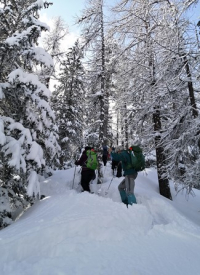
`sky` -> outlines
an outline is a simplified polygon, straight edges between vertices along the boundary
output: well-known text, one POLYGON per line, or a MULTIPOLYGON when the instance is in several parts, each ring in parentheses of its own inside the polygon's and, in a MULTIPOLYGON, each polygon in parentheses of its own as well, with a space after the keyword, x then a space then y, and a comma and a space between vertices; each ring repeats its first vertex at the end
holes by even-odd
POLYGON ((145 172, 140 172, 136 180, 135 192, 137 203, 128 208, 121 202, 118 190, 118 184, 124 179, 114 177, 112 181, 111 163, 109 161, 104 169, 103 183, 99 187, 94 180, 91 188, 95 193, 80 192, 80 167, 55 172, 51 177, 44 179, 41 185, 41 194, 47 196, 29 209, 8 227, 0 231, 0 257, 1 275, 199 275, 200 265, 199 257, 200 241, 200 190, 195 190, 195 197, 186 197, 184 192, 176 195, 171 181, 170 183, 173 201, 167 199, 159 194, 156 170, 147 168, 145 172))
MULTIPOLYGON (((77 38, 78 38, 79 33, 79 29, 75 23, 75 17, 81 15, 81 12, 84 8, 86 4, 87 0, 53 0, 49 1, 53 3, 54 4, 47 9, 43 9, 41 12, 41 21, 45 22, 46 23, 50 26, 51 29, 52 25, 52 18, 60 16, 66 23, 68 25, 69 29, 69 34, 67 38, 64 43, 65 47, 72 46, 77 38)), ((188 18, 189 16, 190 20, 196 23, 200 17, 200 1, 198 1, 198 4, 193 5, 190 9, 188 13, 188 18)), ((104 3, 107 5, 113 5, 113 3, 117 2, 117 0, 106 0, 104 3)))
MULTIPOLYGON (((42 9, 40 13, 40 19, 41 21, 46 23, 52 30, 53 26, 53 18, 59 17, 60 16, 65 22, 68 28, 69 32, 67 36, 64 40, 62 44, 61 50, 65 50, 74 45, 74 43, 77 39, 79 36, 79 30, 75 24, 75 17, 79 15, 80 15, 80 11, 84 8, 84 0, 50 0, 52 1, 48 1, 54 3, 47 9, 42 9)), ((47 34, 43 32, 42 37, 43 37, 47 34)))
POLYGON ((85 0, 51 0, 50 2, 54 3, 47 9, 43 9, 41 14, 50 20, 51 18, 59 16, 62 17, 69 27, 71 31, 77 32, 77 27, 74 25, 76 16, 80 15, 82 9, 84 8, 85 4, 85 0))
MULTIPOLYGON (((61 16, 72 29, 73 30, 77 29, 74 25, 74 21, 75 17, 76 16, 81 14, 81 10, 84 8, 87 1, 85 0, 73 0, 75 1, 69 0, 52 0, 50 1, 54 4, 47 9, 46 9, 41 12, 46 14, 48 18, 51 18, 57 16, 61 16)), ((189 15, 190 19, 195 20, 199 18, 200 18, 200 1, 198 1, 198 4, 193 5, 189 12, 189 15)), ((109 2, 110 5, 118 1, 116 0, 107 0, 104 2, 107 6, 109 2)))
POLYGON ((82 9, 84 8, 85 4, 85 0, 74 0, 76 1, 68 0, 53 0, 49 1, 53 3, 53 5, 49 7, 48 12, 48 13, 50 16, 59 15, 64 19, 73 23, 73 17, 79 14, 82 9))

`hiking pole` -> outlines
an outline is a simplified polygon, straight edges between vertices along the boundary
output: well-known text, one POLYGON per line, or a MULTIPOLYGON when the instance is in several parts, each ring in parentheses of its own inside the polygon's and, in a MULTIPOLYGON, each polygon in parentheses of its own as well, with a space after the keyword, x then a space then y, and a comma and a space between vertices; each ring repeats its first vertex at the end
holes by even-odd
POLYGON ((82 167, 81 167, 78 172, 79 173, 81 173, 82 167))
POLYGON ((76 172, 76 165, 75 167, 73 180, 72 189, 74 188, 74 184, 76 172))
POLYGON ((105 165, 104 168, 103 175, 105 175, 106 167, 105 165))
POLYGON ((114 176, 113 176, 107 189, 105 193, 106 196, 108 193, 108 191, 114 178, 114 176))

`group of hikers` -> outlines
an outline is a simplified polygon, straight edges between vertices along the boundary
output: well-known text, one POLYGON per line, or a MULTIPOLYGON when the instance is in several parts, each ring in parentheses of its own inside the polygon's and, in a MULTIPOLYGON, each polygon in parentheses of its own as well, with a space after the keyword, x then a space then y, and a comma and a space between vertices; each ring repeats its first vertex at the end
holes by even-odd
MULTIPOLYGON (((140 147, 138 146, 131 146, 128 150, 124 150, 122 147, 110 148, 105 145, 102 149, 102 162, 105 167, 109 158, 112 162, 113 178, 116 173, 116 177, 122 177, 122 170, 124 178, 118 187, 122 202, 128 205, 136 204, 136 198, 134 193, 135 181, 136 177, 137 179, 138 172, 144 170, 145 164, 144 156, 140 147)), ((90 192, 90 181, 94 180, 96 176, 95 173, 95 169, 97 169, 97 165, 94 165, 94 160, 97 162, 96 154, 94 149, 90 146, 86 146, 79 160, 75 161, 75 165, 79 165, 82 167, 81 176, 81 185, 84 191, 90 192)))

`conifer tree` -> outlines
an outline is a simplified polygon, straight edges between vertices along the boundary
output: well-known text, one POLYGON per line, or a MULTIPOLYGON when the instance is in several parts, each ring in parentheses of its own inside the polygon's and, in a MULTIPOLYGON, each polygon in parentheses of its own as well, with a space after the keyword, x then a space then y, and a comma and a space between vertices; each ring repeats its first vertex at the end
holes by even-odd
POLYGON ((98 144, 98 159, 99 163, 98 170, 98 183, 101 183, 103 177, 101 168, 102 164, 101 161, 101 157, 102 147, 108 143, 107 134, 108 116, 107 118, 106 113, 108 106, 104 103, 107 102, 108 104, 108 99, 106 89, 106 79, 105 56, 105 27, 103 5, 104 0, 88 0, 86 8, 84 9, 81 17, 77 21, 78 24, 83 26, 81 35, 83 40, 83 46, 85 50, 89 51, 89 69, 92 69, 91 73, 91 77, 89 82, 93 85, 90 93, 93 98, 97 119, 95 118, 93 125, 97 126, 97 131, 89 134, 98 134, 98 140, 96 140, 96 144, 98 144))
POLYGON ((83 122, 84 96, 84 69, 81 60, 83 57, 83 53, 81 49, 78 41, 76 41, 74 45, 65 56, 61 64, 59 77, 58 78, 59 83, 54 92, 52 100, 53 108, 55 110, 58 126, 59 138, 59 142, 61 147, 62 153, 60 160, 61 160, 61 165, 63 168, 67 161, 70 161, 76 151, 83 143, 83 122))
POLYGON ((103 8, 103 0, 96 0, 94 1, 88 0, 88 4, 81 17, 77 21, 78 24, 83 26, 82 31, 83 42, 85 50, 89 50, 92 57, 90 62, 91 74, 91 79, 90 81, 93 85, 93 97, 96 97, 96 101, 98 106, 98 121, 99 121, 98 125, 99 147, 103 146, 107 138, 108 137, 103 134, 107 135, 106 122, 107 118, 105 115, 105 101, 109 101, 108 100, 105 88, 106 83, 105 82, 106 75, 105 62, 105 26, 103 8))
POLYGON ((0 130, 1 134, 0 145, 0 160, 1 164, 0 179, 1 206, 0 211, 0 227, 4 227, 11 222, 10 218, 12 213, 19 207, 25 208, 35 198, 40 197, 40 191, 38 174, 42 174, 46 164, 52 167, 57 158, 59 148, 54 127, 55 116, 49 105, 50 92, 46 86, 40 82, 36 69, 38 65, 51 68, 53 64, 51 57, 41 48, 37 46, 37 41, 40 36, 42 31, 48 30, 48 26, 38 20, 39 17, 38 12, 41 8, 50 6, 48 2, 38 1, 21 1, 0 1, 3 7, 0 12, 0 33, 4 34, 0 42, 0 102, 0 111, 1 115, 0 122, 0 130))

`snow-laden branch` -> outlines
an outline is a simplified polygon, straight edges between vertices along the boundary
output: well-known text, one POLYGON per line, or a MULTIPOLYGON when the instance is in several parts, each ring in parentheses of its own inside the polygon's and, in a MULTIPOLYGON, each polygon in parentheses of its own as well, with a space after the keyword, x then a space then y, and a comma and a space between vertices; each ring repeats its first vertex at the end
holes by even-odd
POLYGON ((35 92, 38 94, 38 93, 42 93, 45 96, 49 98, 51 94, 50 90, 43 84, 40 82, 38 76, 33 74, 24 72, 23 70, 19 68, 11 72, 8 76, 8 81, 13 84, 17 82, 21 84, 20 85, 24 84, 27 85, 31 84, 37 87, 35 92))
POLYGON ((23 53, 23 55, 29 55, 29 54, 33 57, 31 58, 37 62, 35 63, 40 63, 44 65, 49 68, 53 67, 54 65, 53 59, 52 59, 51 55, 46 52, 43 48, 39 47, 33 47, 28 50, 25 50, 23 53))

